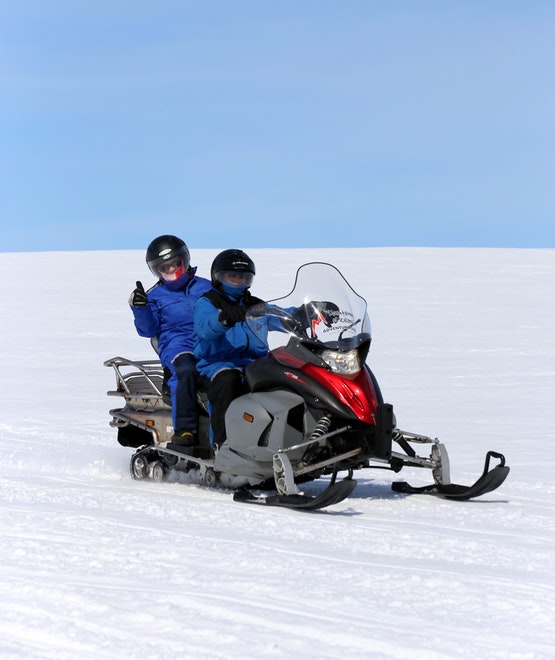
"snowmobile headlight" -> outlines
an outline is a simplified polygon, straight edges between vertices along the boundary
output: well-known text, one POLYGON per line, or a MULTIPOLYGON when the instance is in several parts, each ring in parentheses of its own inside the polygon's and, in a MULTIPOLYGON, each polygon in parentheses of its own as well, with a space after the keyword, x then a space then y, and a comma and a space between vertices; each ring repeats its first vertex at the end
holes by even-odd
POLYGON ((356 349, 346 352, 336 351, 327 349, 322 352, 321 357, 323 360, 331 369, 335 373, 346 375, 350 375, 358 373, 361 369, 358 350, 356 349))

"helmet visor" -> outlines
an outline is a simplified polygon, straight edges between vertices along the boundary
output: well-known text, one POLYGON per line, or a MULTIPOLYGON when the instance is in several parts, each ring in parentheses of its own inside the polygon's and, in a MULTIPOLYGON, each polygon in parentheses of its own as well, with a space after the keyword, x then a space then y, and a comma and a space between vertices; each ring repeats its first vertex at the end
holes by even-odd
POLYGON ((180 268, 183 264, 183 259, 179 257, 162 263, 157 266, 157 270, 162 274, 169 274, 172 270, 176 270, 180 268))
MULTIPOLYGON (((147 261, 147 265, 153 274, 158 277, 162 276, 165 280, 169 278, 163 275, 173 275, 176 270, 181 274, 190 268, 190 259, 188 250, 185 245, 175 250, 169 250, 161 256, 147 261)), ((174 276, 168 279, 174 279, 174 276)))
POLYGON ((220 283, 239 288, 247 288, 251 286, 253 281, 254 276, 251 272, 235 270, 224 270, 216 272, 216 278, 220 283))

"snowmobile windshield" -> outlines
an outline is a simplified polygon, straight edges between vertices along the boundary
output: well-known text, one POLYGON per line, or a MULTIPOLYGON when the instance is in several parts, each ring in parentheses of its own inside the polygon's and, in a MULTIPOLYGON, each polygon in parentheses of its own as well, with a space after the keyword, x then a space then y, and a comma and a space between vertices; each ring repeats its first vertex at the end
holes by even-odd
MULTIPOLYGON (((338 351, 348 351, 356 349, 363 345, 369 346, 371 339, 371 329, 366 300, 355 292, 338 269, 331 264, 320 262, 312 262, 302 265, 297 271, 293 289, 285 296, 268 301, 263 307, 259 306, 252 312, 258 316, 247 316, 247 322, 254 334, 272 350, 287 343, 288 338, 283 333, 288 333, 297 345, 301 345, 311 350, 317 348, 338 351)), ((279 359, 279 351, 275 355, 279 359)))

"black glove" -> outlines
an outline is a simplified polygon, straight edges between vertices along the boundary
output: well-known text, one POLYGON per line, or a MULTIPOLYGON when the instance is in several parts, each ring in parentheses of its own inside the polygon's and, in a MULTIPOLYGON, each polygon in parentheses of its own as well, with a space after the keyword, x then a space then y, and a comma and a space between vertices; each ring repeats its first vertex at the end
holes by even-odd
POLYGON ((327 301, 311 301, 300 306, 294 311, 292 315, 294 319, 305 325, 310 322, 315 321, 321 318, 327 326, 330 326, 337 318, 339 314, 339 307, 334 303, 327 301))
POLYGON ((136 307, 146 306, 148 303, 147 295, 141 282, 137 280, 136 287, 130 296, 129 301, 129 305, 136 307))
POLYGON ((240 305, 236 305, 221 311, 218 318, 219 322, 223 325, 227 327, 233 327, 236 323, 244 321, 246 318, 247 308, 240 305))

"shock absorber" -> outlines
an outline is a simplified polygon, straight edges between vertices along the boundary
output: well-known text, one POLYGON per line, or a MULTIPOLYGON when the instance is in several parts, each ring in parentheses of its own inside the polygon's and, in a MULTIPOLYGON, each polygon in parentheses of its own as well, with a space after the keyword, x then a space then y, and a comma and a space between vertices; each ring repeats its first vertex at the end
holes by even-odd
POLYGON ((324 414, 318 421, 310 436, 309 440, 312 441, 318 440, 321 437, 328 433, 331 422, 331 416, 328 414, 324 414))
POLYGON ((316 460, 323 447, 318 444, 316 444, 320 438, 324 436, 328 433, 331 423, 331 417, 329 414, 325 414, 319 419, 310 435, 307 443, 305 444, 306 448, 298 466, 300 468, 305 468, 316 460))

